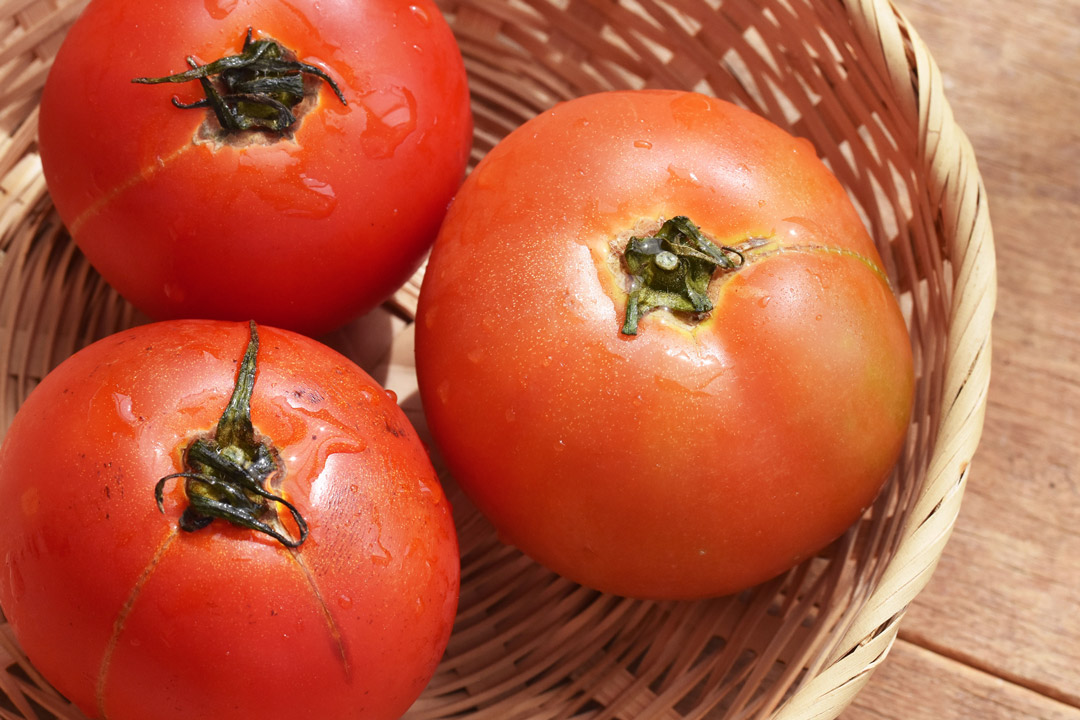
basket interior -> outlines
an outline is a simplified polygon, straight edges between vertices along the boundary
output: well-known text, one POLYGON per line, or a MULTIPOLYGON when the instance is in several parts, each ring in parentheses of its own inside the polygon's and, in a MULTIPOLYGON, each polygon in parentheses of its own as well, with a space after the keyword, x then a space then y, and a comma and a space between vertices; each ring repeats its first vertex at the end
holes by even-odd
MULTIPOLYGON (((878 45, 862 43, 860 29, 840 1, 786 0, 443 0, 441 5, 458 38, 470 78, 476 127, 473 163, 520 123, 563 99, 600 90, 649 87, 690 88, 735 102, 810 140, 846 188, 876 241, 911 331, 917 374, 916 401, 906 448, 883 494, 860 522, 827 550, 781 577, 737 596, 693 603, 633 601, 597 593, 563 580, 498 542, 490 528, 445 479, 456 505, 463 563, 463 585, 459 616, 445 660, 409 718, 729 718, 767 717, 827 664, 835 661, 836 645, 888 567, 927 471, 938 428, 953 276, 936 207, 923 177, 919 132, 906 99, 896 95, 878 45)), ((22 400, 45 373, 74 351, 99 337, 143 321, 85 262, 52 209, 36 154, 36 101, 51 59, 83 0, 0 1, 0 34, 9 38, 0 51, 0 175, 0 381, 0 429, 6 428, 22 400)), ((0 636, 0 707, 7 717, 81 717, 38 678, 4 626, 0 636)), ((392 301, 396 312, 410 315, 422 271, 392 301)), ((395 340, 391 362, 409 368, 412 337, 406 330, 395 340)))

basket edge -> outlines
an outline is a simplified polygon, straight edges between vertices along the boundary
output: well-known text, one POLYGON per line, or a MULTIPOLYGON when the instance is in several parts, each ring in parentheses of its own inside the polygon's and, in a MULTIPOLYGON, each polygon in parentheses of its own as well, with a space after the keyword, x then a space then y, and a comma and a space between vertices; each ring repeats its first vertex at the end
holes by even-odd
POLYGON ((937 439, 917 502, 907 520, 893 561, 835 647, 827 665, 773 714, 772 720, 832 720, 850 704, 891 649, 908 606, 929 582, 953 529, 972 461, 981 437, 987 403, 991 358, 991 325, 996 302, 996 262, 986 192, 969 138, 956 123, 945 95, 941 72, 927 47, 892 0, 842 0, 850 10, 863 43, 877 44, 901 104, 918 121, 920 161, 947 214, 942 223, 956 287, 950 301, 943 393, 946 403, 936 429, 937 439))

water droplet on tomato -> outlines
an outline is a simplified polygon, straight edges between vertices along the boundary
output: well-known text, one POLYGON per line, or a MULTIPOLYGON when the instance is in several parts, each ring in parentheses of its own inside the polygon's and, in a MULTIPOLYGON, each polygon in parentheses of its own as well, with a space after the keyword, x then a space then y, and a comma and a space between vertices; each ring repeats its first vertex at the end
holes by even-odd
POLYGON ((360 136, 365 153, 371 158, 387 158, 392 156, 396 150, 416 128, 416 101, 414 95, 406 88, 393 86, 389 89, 373 92, 364 97, 362 106, 366 116, 366 126, 360 136))
POLYGON ((437 393, 441 402, 445 404, 449 401, 450 385, 449 380, 444 380, 437 388, 437 393))
POLYGON ((764 295, 758 298, 758 303, 760 307, 764 308, 768 306, 771 301, 772 297, 768 295, 764 295))
POLYGON ((117 412, 121 419, 128 423, 134 424, 138 419, 132 409, 132 401, 131 397, 123 394, 114 392, 113 397, 117 412))
POLYGON ((396 404, 398 400, 398 396, 396 392, 390 389, 386 389, 385 394, 388 399, 392 403, 396 404))
POLYGON ((351 597, 347 595, 343 594, 338 597, 338 605, 343 609, 348 609, 352 606, 353 602, 351 597))
MULTIPOLYGON (((422 480, 418 482, 419 491, 423 497, 433 504, 438 505, 440 501, 439 495, 434 491, 432 487, 422 480)), ((413 546, 411 543, 409 547, 410 553, 414 550, 413 546)))
POLYGON ((420 23, 425 26, 429 26, 431 22, 431 18, 427 10, 417 5, 410 5, 409 10, 420 23))
POLYGON ((184 288, 178 284, 170 282, 166 282, 163 289, 166 297, 172 302, 179 304, 185 302, 187 293, 184 288))
POLYGON ((377 550, 371 554, 370 558, 373 564, 383 567, 388 566, 392 561, 392 555, 378 540, 376 543, 377 550))
POLYGON ((476 364, 480 363, 484 356, 484 352, 483 349, 478 347, 479 348, 474 348, 467 353, 467 359, 472 363, 476 364))
POLYGON ((652 143, 646 140, 638 140, 633 142, 634 147, 642 149, 652 149, 652 143))
POLYGON ((332 186, 327 182, 322 181, 304 174, 300 174, 300 179, 303 185, 308 191, 313 192, 328 198, 336 199, 336 194, 332 186))
POLYGON ((696 186, 702 184, 694 171, 684 167, 673 165, 668 165, 667 170, 671 178, 677 181, 691 184, 696 186))
POLYGON ((677 94, 671 102, 671 108, 673 119, 682 126, 691 129, 705 122, 708 115, 712 110, 711 101, 705 96, 694 93, 677 94))
POLYGON ((205 0, 205 7, 209 15, 216 20, 221 20, 228 16, 238 5, 238 0, 205 0))

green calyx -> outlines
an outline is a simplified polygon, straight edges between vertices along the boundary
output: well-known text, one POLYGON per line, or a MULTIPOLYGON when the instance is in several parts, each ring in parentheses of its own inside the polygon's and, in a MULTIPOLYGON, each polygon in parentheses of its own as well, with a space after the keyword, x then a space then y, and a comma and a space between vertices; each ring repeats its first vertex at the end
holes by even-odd
POLYGON ((697 226, 684 216, 676 216, 664 222, 655 234, 647 237, 632 237, 623 252, 622 258, 631 280, 625 320, 621 332, 627 335, 636 335, 639 318, 652 309, 662 307, 675 311, 702 313, 712 310, 713 306, 708 296, 709 284, 716 270, 736 270, 746 259, 738 250, 727 246, 718 246, 703 235, 697 226))
POLYGON ((347 103, 336 83, 322 70, 315 66, 297 61, 294 54, 272 39, 252 40, 252 29, 248 28, 242 51, 239 55, 228 56, 205 65, 198 65, 192 57, 186 58, 191 70, 170 76, 133 78, 132 82, 143 84, 180 83, 196 80, 200 82, 206 97, 190 104, 181 103, 175 96, 172 103, 182 109, 210 107, 223 130, 230 133, 250 130, 287 131, 297 120, 292 110, 305 99, 304 75, 310 75, 326 81, 343 105, 347 103))
POLYGON ((250 403, 255 381, 258 338, 255 322, 251 322, 249 343, 239 369, 232 396, 219 421, 213 437, 195 439, 185 450, 184 471, 162 477, 155 486, 155 497, 159 509, 164 513, 163 494, 164 486, 171 479, 184 479, 189 504, 179 520, 179 528, 192 533, 207 526, 216 518, 272 536, 287 547, 296 548, 304 542, 308 533, 308 525, 295 506, 266 489, 266 481, 281 470, 276 452, 272 445, 257 438, 251 419, 250 403), (289 510, 299 530, 298 539, 285 535, 272 504, 281 504, 289 510))

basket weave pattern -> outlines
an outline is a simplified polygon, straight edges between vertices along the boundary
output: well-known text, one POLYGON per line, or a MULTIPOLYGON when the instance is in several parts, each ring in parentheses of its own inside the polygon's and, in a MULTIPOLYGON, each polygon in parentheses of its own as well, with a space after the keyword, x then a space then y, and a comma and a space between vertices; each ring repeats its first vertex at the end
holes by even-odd
MULTIPOLYGON (((845 186, 875 238, 910 327, 919 383, 907 447, 884 493, 861 521, 824 553, 775 580, 734 597, 694 603, 657 603, 609 597, 560 579, 497 541, 490 528, 447 483, 457 510, 464 576, 459 616, 446 658, 409 718, 765 718, 810 720, 837 717, 889 650, 905 608, 927 582, 951 531, 982 425, 989 370, 990 324, 995 299, 994 251, 984 192, 968 141, 954 123, 933 58, 903 17, 886 0, 444 0, 441 5, 458 38, 470 77, 476 126, 474 162, 517 125, 560 100, 599 90, 661 86, 692 89, 734 101, 811 140, 845 186)), ((36 150, 37 103, 52 56, 86 0, 0 0, 0 224, 0 431, 41 376, 73 352, 97 338, 144 320, 88 267, 51 207, 36 150)), ((4 626, 0 627, 0 718, 83 717, 40 678, 4 626)), ((398 316, 412 317, 422 269, 388 304, 398 316)), ((411 332, 396 337, 390 361, 406 376, 411 366, 411 332)))

